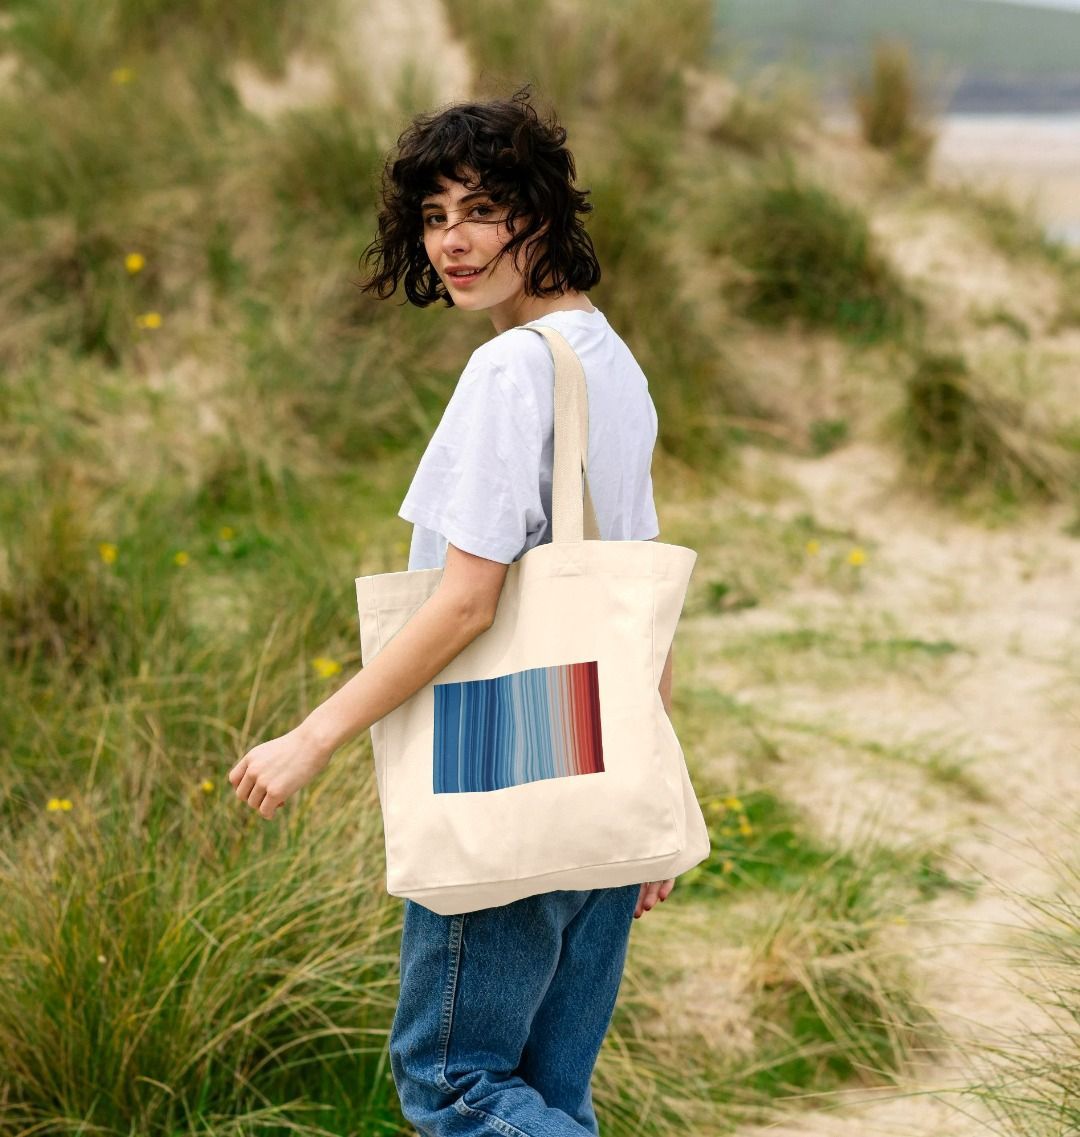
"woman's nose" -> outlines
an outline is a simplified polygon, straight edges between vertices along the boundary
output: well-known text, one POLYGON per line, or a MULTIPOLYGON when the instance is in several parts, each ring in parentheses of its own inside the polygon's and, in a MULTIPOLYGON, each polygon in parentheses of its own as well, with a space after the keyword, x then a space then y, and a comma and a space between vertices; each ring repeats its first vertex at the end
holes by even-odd
POLYGON ((467 248, 467 243, 464 238, 460 227, 450 227, 444 233, 442 239, 442 245, 444 252, 451 253, 455 253, 467 248))

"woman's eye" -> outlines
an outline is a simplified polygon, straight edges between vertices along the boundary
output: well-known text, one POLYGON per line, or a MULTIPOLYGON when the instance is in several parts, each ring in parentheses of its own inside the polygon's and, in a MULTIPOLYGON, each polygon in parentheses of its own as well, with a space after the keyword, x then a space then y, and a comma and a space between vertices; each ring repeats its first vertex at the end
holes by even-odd
MULTIPOLYGON (((483 216, 491 213, 495 211, 492 206, 484 204, 480 204, 473 207, 472 212, 483 211, 483 216)), ((429 228, 432 223, 437 221, 441 223, 444 219, 443 215, 431 213, 425 219, 425 223, 429 228)))

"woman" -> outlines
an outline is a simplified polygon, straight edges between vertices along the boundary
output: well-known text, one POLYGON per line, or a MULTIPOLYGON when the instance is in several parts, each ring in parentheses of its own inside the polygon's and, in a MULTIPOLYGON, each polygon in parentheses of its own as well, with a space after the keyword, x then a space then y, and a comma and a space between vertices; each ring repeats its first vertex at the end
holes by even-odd
MULTIPOLYGON (((508 100, 460 104, 413 121, 384 172, 378 239, 364 253, 377 267, 363 290, 391 296, 401 281, 408 300, 421 308, 441 299, 449 306, 488 313, 496 334, 472 354, 420 463, 398 515, 413 523, 408 569, 443 568, 438 589, 369 664, 288 734, 253 748, 229 773, 238 797, 269 820, 282 803, 326 767, 333 751, 414 695, 492 623, 509 563, 551 536, 554 364, 546 343, 520 326, 537 322, 556 326, 576 351, 585 369, 590 412, 589 485, 603 539, 654 540, 658 535, 650 469, 658 422, 645 377, 627 347, 586 295, 601 274, 581 217, 593 208, 573 185, 575 169, 562 126, 540 122, 524 88, 508 100)), ((445 917, 406 899, 401 944, 401 987, 390 1039, 390 1063, 404 1114, 422 1134, 486 1135, 493 1129, 510 1137, 598 1134, 589 1082, 621 982, 631 922, 669 895, 673 879, 591 890, 550 892, 474 912, 445 917)), ((671 653, 660 684, 664 705, 670 709, 671 653)))

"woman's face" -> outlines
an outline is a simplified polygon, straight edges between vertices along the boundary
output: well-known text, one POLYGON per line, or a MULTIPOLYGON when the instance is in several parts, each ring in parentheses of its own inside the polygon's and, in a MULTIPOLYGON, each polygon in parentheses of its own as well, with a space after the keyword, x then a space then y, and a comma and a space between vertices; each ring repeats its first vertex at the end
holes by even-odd
MULTIPOLYGON (((510 208, 504 204, 494 205, 484 189, 470 190, 462 182, 441 180, 439 193, 424 197, 421 208, 425 251, 458 308, 477 311, 495 308, 502 314, 512 315, 525 300, 523 275, 514 267, 512 255, 507 255, 496 265, 495 258, 515 232, 506 223, 510 208), (453 274, 457 268, 480 269, 475 275, 463 279, 453 274)), ((520 249, 519 256, 523 264, 526 249, 520 249)), ((469 180, 475 184, 478 180, 470 173, 469 180)))

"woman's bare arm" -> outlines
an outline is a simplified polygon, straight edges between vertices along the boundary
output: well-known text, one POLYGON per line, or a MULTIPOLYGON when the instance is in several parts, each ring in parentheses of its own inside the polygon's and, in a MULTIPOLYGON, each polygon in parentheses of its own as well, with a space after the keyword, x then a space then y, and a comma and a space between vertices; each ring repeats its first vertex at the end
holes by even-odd
POLYGON ((326 767, 336 749, 401 705, 434 677, 469 644, 491 626, 509 565, 469 554, 449 544, 443 574, 436 589, 371 661, 285 735, 254 746, 231 770, 228 777, 239 798, 269 820, 280 806, 326 767))
POLYGON ((371 661, 307 716, 299 730, 328 755, 395 709, 428 683, 467 646, 490 626, 491 621, 458 602, 452 594, 437 589, 371 661))

